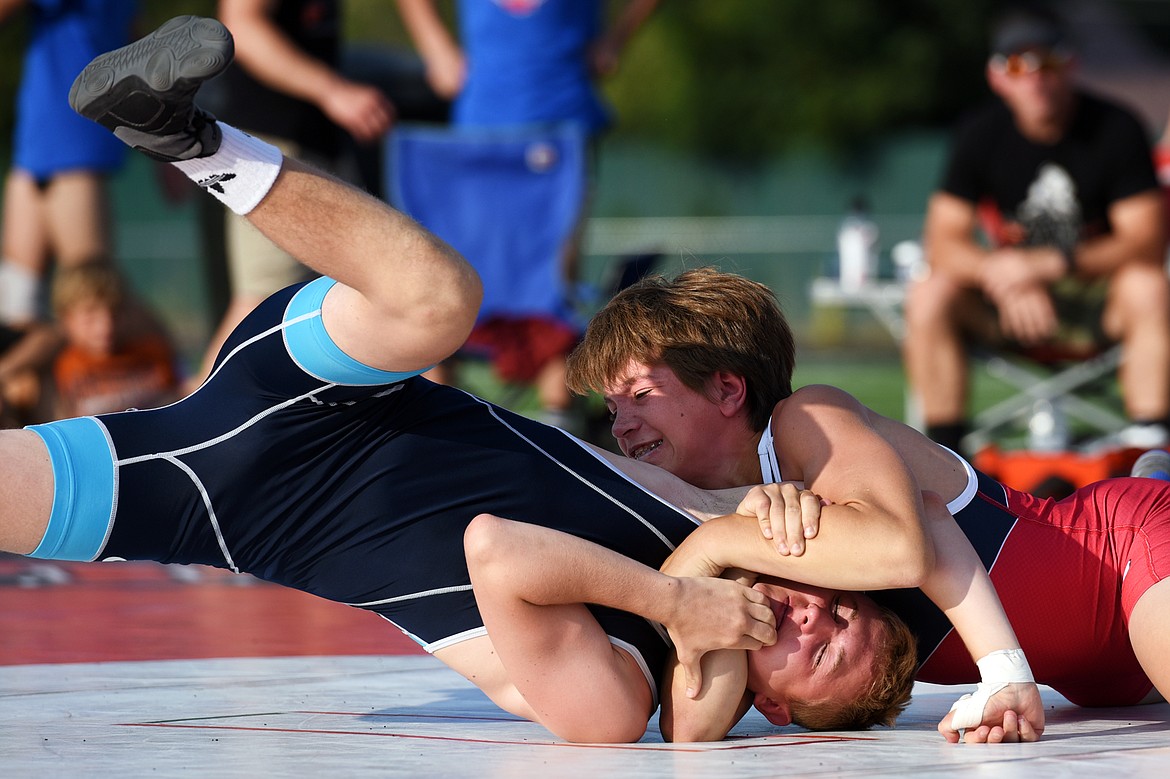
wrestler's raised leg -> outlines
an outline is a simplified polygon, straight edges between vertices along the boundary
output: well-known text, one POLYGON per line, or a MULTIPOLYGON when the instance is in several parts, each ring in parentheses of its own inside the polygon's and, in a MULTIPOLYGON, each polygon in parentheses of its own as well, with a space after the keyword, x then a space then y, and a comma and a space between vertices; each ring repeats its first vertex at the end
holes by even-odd
POLYGON ((309 267, 340 282, 330 291, 321 317, 332 340, 343 352, 370 367, 392 371, 413 372, 441 361, 461 346, 475 321, 482 295, 478 275, 458 253, 412 220, 373 197, 312 168, 284 158, 278 149, 220 122, 194 103, 200 84, 226 69, 234 53, 230 32, 215 19, 186 16, 170 20, 144 38, 94 59, 76 79, 69 97, 76 112, 108 128, 123 141, 154 159, 172 164, 238 214, 244 215, 267 237, 309 267))

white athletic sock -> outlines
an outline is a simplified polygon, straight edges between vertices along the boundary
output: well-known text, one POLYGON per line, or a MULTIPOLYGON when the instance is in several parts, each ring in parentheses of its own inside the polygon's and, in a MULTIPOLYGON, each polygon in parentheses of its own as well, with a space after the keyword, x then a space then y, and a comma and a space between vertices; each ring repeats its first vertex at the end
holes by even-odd
POLYGON ((239 215, 246 215, 261 201, 271 188, 281 168, 283 156, 279 149, 220 121, 222 136, 221 145, 215 153, 207 157, 171 163, 192 180, 239 215))
POLYGON ((37 320, 37 309, 41 283, 39 278, 27 269, 8 260, 0 260, 0 323, 11 325, 25 325, 37 320))

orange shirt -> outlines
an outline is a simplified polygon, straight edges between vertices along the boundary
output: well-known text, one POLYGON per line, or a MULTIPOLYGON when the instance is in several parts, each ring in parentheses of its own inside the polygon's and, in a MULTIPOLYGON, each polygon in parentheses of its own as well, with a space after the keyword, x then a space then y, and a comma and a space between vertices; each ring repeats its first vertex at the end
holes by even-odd
POLYGON ((63 411, 69 416, 83 416, 160 405, 173 399, 178 383, 172 351, 164 339, 158 336, 144 336, 126 344, 111 356, 96 356, 72 346, 66 346, 58 356, 54 365, 54 375, 58 397, 63 411))

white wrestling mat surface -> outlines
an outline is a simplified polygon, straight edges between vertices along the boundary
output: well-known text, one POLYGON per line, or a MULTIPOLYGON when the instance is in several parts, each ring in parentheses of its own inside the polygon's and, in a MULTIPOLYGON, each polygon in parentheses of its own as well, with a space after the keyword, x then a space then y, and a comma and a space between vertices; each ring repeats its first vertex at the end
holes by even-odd
POLYGON ((963 689, 918 685, 913 703, 896 728, 857 733, 812 734, 793 727, 778 731, 753 711, 724 743, 705 745, 663 743, 654 720, 642 742, 632 745, 573 745, 556 740, 539 726, 505 715, 463 678, 428 656, 353 656, 182 660, 0 666, 0 778, 102 776, 326 777, 407 776, 587 779, 614 776, 708 779, 771 777, 1136 777, 1170 777, 1170 704, 1118 709, 1079 709, 1048 689, 1049 714, 1046 735, 1040 743, 985 746, 945 744, 934 726, 963 689))

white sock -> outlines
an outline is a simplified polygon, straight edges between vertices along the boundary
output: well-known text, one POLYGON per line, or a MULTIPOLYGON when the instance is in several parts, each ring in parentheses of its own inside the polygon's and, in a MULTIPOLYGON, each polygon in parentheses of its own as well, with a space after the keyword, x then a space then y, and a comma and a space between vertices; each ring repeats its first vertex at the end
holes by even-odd
POLYGON ((221 145, 215 153, 207 157, 171 163, 192 180, 239 215, 246 215, 261 201, 271 188, 281 168, 283 156, 279 149, 220 121, 222 136, 221 145))
POLYGON ((0 260, 0 323, 11 325, 25 325, 36 320, 41 281, 37 276, 24 267, 7 260, 0 260))

